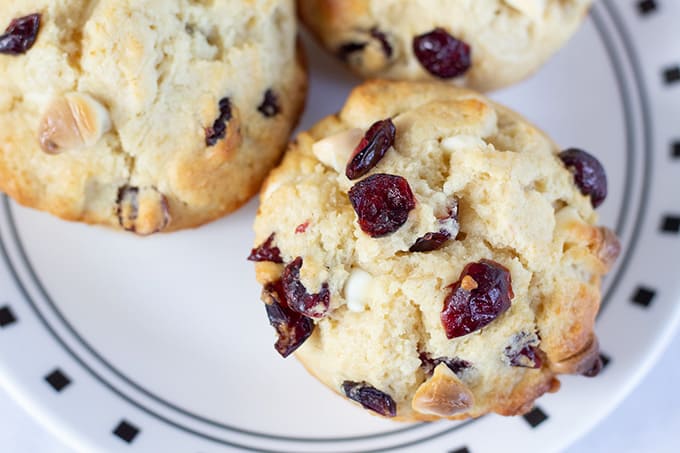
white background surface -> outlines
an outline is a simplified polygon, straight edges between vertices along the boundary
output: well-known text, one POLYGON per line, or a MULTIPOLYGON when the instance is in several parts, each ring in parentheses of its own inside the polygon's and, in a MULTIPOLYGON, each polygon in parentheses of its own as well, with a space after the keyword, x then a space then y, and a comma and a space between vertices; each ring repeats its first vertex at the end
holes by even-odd
MULTIPOLYGON (((680 435, 680 363, 678 352, 680 348, 680 335, 676 336, 659 362, 637 388, 616 411, 603 421, 590 433, 567 450, 568 453, 599 453, 604 452, 631 453, 635 452, 664 453, 677 452, 680 435)), ((64 446, 31 418, 0 388, 0 437, 3 453, 43 452, 48 453, 70 453, 72 450, 64 446)), ((506 453, 520 450, 514 450, 508 445, 506 453)), ((635 331, 634 326, 630 326, 632 336, 635 331)))

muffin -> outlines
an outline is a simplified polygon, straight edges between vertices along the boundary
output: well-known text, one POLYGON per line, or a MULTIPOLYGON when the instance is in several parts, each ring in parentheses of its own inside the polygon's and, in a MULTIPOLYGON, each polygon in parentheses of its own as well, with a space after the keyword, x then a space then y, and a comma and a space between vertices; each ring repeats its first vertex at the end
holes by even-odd
POLYGON ((236 210, 258 191, 265 176, 277 163, 302 110, 306 93, 306 71, 297 42, 293 0, 273 0, 196 2, 191 0, 89 1, 24 0, 20 2, 3 2, 0 8, 0 25, 7 28, 0 38, 0 142, 0 189, 23 205, 46 211, 65 219, 103 225, 144 235, 198 226, 236 210))
POLYGON ((614 232, 598 225, 594 208, 604 201, 607 191, 605 171, 595 157, 577 148, 561 152, 548 137, 517 114, 475 93, 445 83, 370 81, 355 89, 340 113, 325 119, 293 141, 281 165, 268 177, 261 194, 261 205, 255 222, 256 246, 249 259, 255 262, 269 320, 277 333, 276 350, 285 357, 293 353, 325 385, 376 414, 401 420, 463 419, 494 412, 508 416, 527 412, 541 394, 559 389, 558 374, 596 375, 601 367, 594 323, 601 299, 600 282, 618 255, 619 244, 614 232))
POLYGON ((446 79, 456 84, 480 90, 491 90, 507 86, 522 80, 540 68, 546 60, 563 46, 574 33, 585 16, 593 0, 397 0, 393 1, 373 0, 299 0, 298 5, 303 22, 324 47, 346 62, 351 69, 365 77, 379 77, 402 80, 446 79))

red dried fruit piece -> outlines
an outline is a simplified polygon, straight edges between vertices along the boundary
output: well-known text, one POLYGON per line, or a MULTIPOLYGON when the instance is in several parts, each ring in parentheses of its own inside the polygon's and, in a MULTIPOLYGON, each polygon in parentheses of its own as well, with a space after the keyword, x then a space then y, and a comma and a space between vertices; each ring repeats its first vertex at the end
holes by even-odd
POLYGON ((272 89, 268 89, 265 93, 263 103, 258 107, 258 111, 264 116, 268 118, 274 117, 280 113, 281 109, 279 103, 278 96, 274 93, 272 89))
POLYGON ((227 125, 228 121, 231 120, 232 116, 231 102, 229 98, 224 98, 219 101, 219 110, 220 114, 211 127, 206 128, 205 132, 206 136, 206 144, 208 147, 215 146, 218 142, 226 137, 227 125))
POLYGON ((583 195, 590 196, 593 207, 597 208, 603 203, 607 196, 608 188, 606 173, 602 165, 596 157, 580 149, 571 148, 560 153, 559 156, 565 165, 574 174, 574 181, 583 195))
POLYGON ((481 260, 480 262, 468 264, 464 269, 458 281, 452 285, 450 294, 446 297, 441 315, 441 320, 447 336, 450 339, 466 335, 482 328, 493 321, 511 306, 511 300, 514 296, 512 289, 510 272, 504 267, 496 262, 488 260, 481 260))
POLYGON ((377 27, 373 27, 370 31, 371 37, 379 41, 383 50, 383 52, 388 59, 392 57, 393 53, 393 49, 388 39, 386 34, 378 29, 377 27))
POLYGON ((295 232, 297 234, 302 234, 306 232, 308 227, 309 227, 310 222, 308 221, 297 226, 295 232))
POLYGON ((462 41, 457 39, 441 28, 436 28, 435 30, 415 37, 413 41, 413 50, 415 55, 424 68, 433 75, 445 79, 454 78, 463 74, 468 71, 471 66, 471 51, 469 45, 462 41))
POLYGON ((270 324, 274 327, 278 334, 278 338, 275 344, 275 349, 279 352, 282 357, 286 358, 303 344, 312 334, 315 326, 312 320, 290 309, 287 303, 281 279, 266 285, 263 291, 263 298, 266 303, 266 309, 270 324))
POLYGON ((275 233, 272 233, 264 243, 257 247, 252 250, 248 258, 249 261, 260 262, 264 262, 283 263, 283 259, 281 257, 279 247, 273 246, 273 242, 275 238, 275 233))
POLYGON ((505 355, 507 362, 510 366, 527 368, 540 369, 543 363, 542 354, 538 346, 539 340, 537 336, 533 334, 529 334, 525 332, 521 332, 512 338, 511 343, 505 349, 505 355))
POLYGON ((355 149, 346 168, 346 176, 351 180, 355 180, 367 174, 370 170, 376 166, 390 148, 394 145, 396 134, 396 128, 391 119, 386 119, 376 122, 371 126, 355 149))
POLYGON ((458 217, 458 202, 456 199, 454 203, 449 209, 448 217, 439 220, 442 227, 439 232, 431 232, 416 240, 415 244, 408 250, 411 252, 417 252, 422 253, 437 250, 444 246, 453 236, 458 234, 459 230, 458 217))
POLYGON ((285 295, 289 306, 294 310, 310 318, 322 318, 327 314, 330 303, 330 294, 327 282, 322 284, 321 291, 315 294, 309 294, 300 280, 300 271, 303 264, 303 259, 298 256, 295 260, 286 266, 282 274, 282 282, 285 295))
POLYGON ((375 238, 382 237, 395 232, 407 221, 409 212, 415 208, 415 199, 407 180, 399 176, 384 174, 375 174, 357 183, 349 192, 350 201, 359 219, 359 225, 364 232, 375 238))
POLYGON ((368 31, 367 41, 355 42, 348 42, 341 45, 338 49, 337 54, 343 61, 347 61, 355 53, 363 51, 369 44, 370 39, 374 39, 378 41, 387 59, 391 58, 393 54, 393 48, 388 39, 387 34, 381 31, 378 28, 374 27, 368 31))
POLYGON ((40 29, 41 21, 41 14, 34 14, 15 19, 11 21, 4 34, 0 35, 0 54, 15 55, 20 55, 25 53, 33 47, 40 29))
POLYGON ((361 404, 364 408, 375 412, 383 416, 392 417, 396 417, 396 404, 391 396, 379 390, 365 382, 344 381, 341 387, 348 398, 361 404))
POLYGON ((441 357, 432 359, 429 353, 420 353, 419 357, 421 361, 424 372, 429 376, 433 374, 435 369, 439 364, 444 363, 454 374, 458 374, 469 368, 473 365, 468 361, 457 358, 441 357))
POLYGON ((449 241, 451 237, 450 233, 443 231, 438 232, 433 232, 425 234, 424 236, 416 240, 415 244, 408 250, 411 252, 428 252, 440 249, 445 243, 449 241))

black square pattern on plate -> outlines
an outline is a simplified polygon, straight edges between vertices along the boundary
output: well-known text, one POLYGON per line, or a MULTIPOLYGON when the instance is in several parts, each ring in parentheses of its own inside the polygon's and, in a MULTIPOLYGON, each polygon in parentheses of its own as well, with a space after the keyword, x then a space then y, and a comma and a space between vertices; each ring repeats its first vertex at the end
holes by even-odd
POLYGON ((602 353, 600 354, 600 358, 602 362, 602 369, 606 369, 609 364, 611 361, 610 357, 602 353))
POLYGON ((675 141, 671 146, 671 156, 675 159, 680 159, 680 141, 675 141))
POLYGON ((658 6, 656 1, 654 0, 642 0, 638 2, 638 10, 642 15, 646 15, 656 11, 658 6))
POLYGON ((55 369, 54 371, 45 377, 45 379, 56 392, 60 392, 72 383, 71 379, 67 376, 59 369, 55 369))
POLYGON ((664 217, 662 222, 661 227, 662 232, 676 234, 680 233, 680 216, 668 216, 664 217))
POLYGON ((548 415, 542 410, 538 407, 534 407, 531 411, 524 415, 523 417, 532 428, 535 428, 544 422, 548 419, 548 415))
POLYGON ((4 306, 0 308, 0 327, 4 328, 4 327, 8 326, 17 322, 17 318, 12 311, 9 306, 4 306))
POLYGON ((112 433, 124 441, 131 444, 141 431, 136 427, 127 421, 123 420, 119 424, 112 433))
POLYGON ((667 84, 674 84, 680 82, 680 66, 672 66, 664 69, 663 73, 664 79, 667 84))
POLYGON ((462 447, 455 450, 450 451, 449 453, 470 453, 470 450, 466 447, 462 447))
POLYGON ((632 298, 632 302, 636 304, 644 307, 648 307, 652 302, 655 297, 656 293, 657 292, 652 289, 644 287, 638 287, 635 292, 632 298))

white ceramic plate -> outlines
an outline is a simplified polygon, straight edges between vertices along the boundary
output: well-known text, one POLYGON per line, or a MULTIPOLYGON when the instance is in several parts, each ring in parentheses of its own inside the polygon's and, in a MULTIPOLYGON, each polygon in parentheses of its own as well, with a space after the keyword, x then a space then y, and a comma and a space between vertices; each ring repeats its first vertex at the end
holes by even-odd
MULTIPOLYGON (((617 230, 625 245, 624 253, 607 282, 598 331, 608 364, 598 379, 564 378, 562 392, 541 398, 535 411, 522 418, 487 416, 475 421, 406 425, 378 419, 334 396, 306 373, 294 359, 283 360, 273 351, 273 332, 268 324, 250 263, 245 261, 252 242, 251 225, 256 209, 256 201, 228 218, 198 230, 143 239, 102 229, 66 223, 0 199, 0 381, 27 410, 70 445, 82 451, 196 452, 253 451, 300 452, 389 451, 459 452, 546 451, 561 449, 608 413, 634 386, 657 358, 680 318, 680 202, 680 33, 677 28, 680 2, 618 1, 601 0, 576 38, 532 80, 494 96, 546 129, 561 145, 582 147, 598 155, 608 169, 611 195, 601 210, 602 221, 617 230)), ((355 80, 336 63, 311 46, 313 82, 310 103, 303 128, 339 108, 355 80)))

